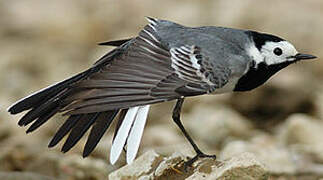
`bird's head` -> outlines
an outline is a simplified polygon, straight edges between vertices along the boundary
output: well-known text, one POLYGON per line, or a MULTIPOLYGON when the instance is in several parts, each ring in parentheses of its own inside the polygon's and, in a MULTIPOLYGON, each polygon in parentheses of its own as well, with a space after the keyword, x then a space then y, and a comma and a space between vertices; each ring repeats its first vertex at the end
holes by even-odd
POLYGON ((251 58, 252 62, 246 70, 245 74, 241 77, 235 87, 234 91, 247 91, 255 88, 261 85, 277 72, 291 64, 301 60, 313 59, 317 57, 312 55, 299 53, 293 45, 287 41, 283 39, 273 35, 265 34, 252 31, 248 31, 252 40, 251 44, 248 45, 247 49, 247 53, 251 58))
POLYGON ((316 58, 316 57, 312 55, 299 53, 293 45, 289 42, 279 37, 272 35, 261 33, 255 32, 251 32, 251 34, 254 44, 254 51, 249 53, 249 54, 253 56, 256 63, 256 64, 263 63, 269 66, 284 64, 289 64, 302 60, 312 59, 316 58))

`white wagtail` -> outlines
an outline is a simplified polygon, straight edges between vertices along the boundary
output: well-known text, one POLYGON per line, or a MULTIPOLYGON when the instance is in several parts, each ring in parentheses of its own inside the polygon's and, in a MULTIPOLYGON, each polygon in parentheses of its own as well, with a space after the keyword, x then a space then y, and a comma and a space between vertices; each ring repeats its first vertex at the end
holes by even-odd
POLYGON ((53 148, 65 135, 69 134, 62 148, 62 152, 67 152, 74 146, 90 127, 92 127, 83 151, 83 157, 89 156, 115 117, 119 114, 115 134, 110 153, 110 161, 113 165, 118 159, 122 151, 126 146, 126 159, 129 164, 135 159, 143 132, 150 104, 168 101, 177 100, 173 113, 173 119, 193 147, 197 155, 190 160, 188 165, 201 157, 215 157, 215 155, 206 155, 200 150, 186 131, 180 120, 180 112, 185 97, 207 94, 216 94, 237 91, 248 91, 260 86, 278 71, 297 61, 316 58, 312 55, 299 53, 292 44, 277 36, 253 31, 210 26, 193 28, 180 25, 170 21, 147 18, 149 23, 136 37, 128 39, 101 43, 101 45, 117 46, 116 48, 106 54, 91 67, 83 72, 39 91, 13 104, 8 110, 12 114, 28 111, 18 123, 21 127, 32 123, 26 132, 32 132, 42 125, 58 112, 69 116, 64 123, 58 130, 48 146, 53 148))

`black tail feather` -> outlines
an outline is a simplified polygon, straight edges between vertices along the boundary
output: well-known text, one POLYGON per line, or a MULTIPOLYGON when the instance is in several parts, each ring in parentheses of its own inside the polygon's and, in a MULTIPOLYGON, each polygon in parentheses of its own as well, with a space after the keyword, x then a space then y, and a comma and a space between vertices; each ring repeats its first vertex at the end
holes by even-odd
POLYGON ((123 111, 122 109, 119 115, 119 116, 115 130, 113 140, 114 140, 121 125, 124 119, 126 114, 127 114, 128 110, 129 109, 123 109, 123 111))
POLYGON ((94 123, 87 141, 84 147, 83 156, 83 157, 87 157, 94 149, 104 134, 111 124, 111 123, 119 111, 120 110, 115 110, 111 111, 108 111, 101 113, 95 123, 94 123))
POLYGON ((82 114, 83 115, 71 115, 64 123, 59 129, 54 136, 50 142, 48 146, 49 148, 52 147, 53 147, 58 144, 69 131, 75 126, 77 121, 83 116, 86 116, 82 114))
POLYGON ((92 113, 82 116, 82 118, 77 121, 74 127, 71 131, 61 150, 64 153, 70 150, 81 138, 85 133, 91 126, 96 120, 99 117, 97 116, 101 113, 92 113))

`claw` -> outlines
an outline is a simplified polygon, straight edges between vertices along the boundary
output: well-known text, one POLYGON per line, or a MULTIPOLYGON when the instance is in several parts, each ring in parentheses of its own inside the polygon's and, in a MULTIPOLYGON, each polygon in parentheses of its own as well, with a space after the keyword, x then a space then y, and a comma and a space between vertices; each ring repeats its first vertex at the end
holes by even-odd
POLYGON ((176 166, 171 166, 171 169, 177 173, 177 174, 181 174, 182 176, 183 172, 182 171, 176 168, 176 166))
POLYGON ((211 158, 215 160, 216 159, 216 155, 208 155, 201 152, 197 154, 195 156, 189 160, 185 162, 184 163, 184 169, 187 173, 188 168, 193 166, 191 165, 196 161, 201 158, 211 158))

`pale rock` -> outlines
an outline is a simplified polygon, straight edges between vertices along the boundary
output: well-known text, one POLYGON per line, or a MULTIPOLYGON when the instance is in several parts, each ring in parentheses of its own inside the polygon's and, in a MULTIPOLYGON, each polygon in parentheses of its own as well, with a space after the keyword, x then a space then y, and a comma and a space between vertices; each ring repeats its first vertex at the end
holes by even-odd
POLYGON ((275 141, 270 137, 265 135, 253 139, 249 142, 243 141, 237 141, 229 142, 224 148, 221 152, 219 156, 222 159, 224 159, 235 156, 242 153, 247 152, 253 153, 259 161, 266 165, 270 173, 279 174, 295 174, 297 167, 295 160, 294 162, 293 156, 288 150, 288 149, 275 143, 275 141))
POLYGON ((211 175, 206 179, 210 180, 213 179, 224 180, 235 179, 256 180, 264 180, 268 179, 269 175, 266 168, 256 157, 256 156, 250 153, 243 153, 224 161, 223 164, 213 171, 211 175))
POLYGON ((93 158, 92 157, 82 158, 80 155, 76 154, 70 154, 64 158, 59 161, 58 165, 61 179, 93 179, 97 180, 101 179, 105 179, 113 169, 113 166, 109 164, 106 160, 93 158))
POLYGON ((323 143, 322 139, 323 135, 323 125, 322 121, 313 118, 307 115, 303 114, 294 114, 289 117, 283 125, 279 128, 278 137, 279 141, 283 144, 288 146, 294 150, 300 153, 305 153, 313 156, 314 154, 315 161, 323 162, 323 143))
POLYGON ((244 139, 249 138, 252 134, 253 129, 251 123, 243 117, 234 111, 222 105, 209 106, 205 105, 201 105, 194 108, 192 112, 182 118, 185 119, 184 124, 195 139, 201 140, 206 144, 215 146, 220 147, 224 141, 231 139, 244 139))
POLYGON ((46 175, 52 177, 56 177, 60 179, 68 179, 72 180, 81 179, 91 179, 96 180, 103 179, 108 176, 109 172, 110 172, 116 169, 105 160, 98 159, 91 157, 83 158, 78 154, 71 154, 65 155, 59 152, 52 151, 48 151, 43 153, 35 155, 32 162, 28 164, 26 164, 25 171, 42 174, 42 175, 46 175))
POLYGON ((125 166, 113 172, 109 175, 109 179, 117 180, 134 179, 138 179, 140 178, 147 179, 143 176, 149 175, 152 171, 156 170, 155 169, 162 160, 162 158, 160 155, 153 151, 148 151, 138 158, 132 163, 125 166))
POLYGON ((0 172, 0 179, 3 180, 56 180, 56 178, 51 177, 38 174, 29 172, 0 172))
POLYGON ((158 176, 162 176, 165 171, 171 167, 175 165, 174 164, 180 161, 185 159, 185 157, 180 153, 176 152, 174 153, 170 156, 164 159, 158 166, 153 174, 158 177, 158 176))
POLYGON ((140 157, 131 164, 121 168, 118 170, 110 174, 109 179, 118 180, 118 179, 127 180, 138 179, 142 180, 155 179, 179 179, 194 180, 231 179, 238 179, 259 180, 268 178, 268 174, 264 165, 257 160, 255 156, 249 153, 243 153, 220 162, 209 158, 198 159, 193 165, 185 170, 183 162, 187 159, 180 153, 175 153, 169 157, 161 158, 158 154, 153 151, 149 151, 140 157))

